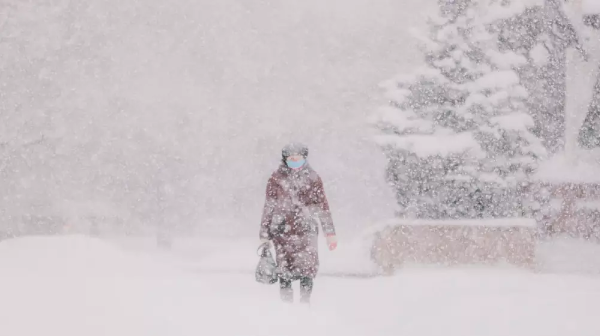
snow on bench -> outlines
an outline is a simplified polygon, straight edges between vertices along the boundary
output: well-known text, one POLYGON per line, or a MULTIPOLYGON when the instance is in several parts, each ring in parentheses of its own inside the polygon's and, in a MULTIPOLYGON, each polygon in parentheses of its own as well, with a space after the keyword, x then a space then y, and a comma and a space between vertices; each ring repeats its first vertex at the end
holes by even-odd
POLYGON ((536 220, 529 218, 499 218, 493 219, 466 219, 444 220, 429 220, 417 219, 411 220, 401 219, 391 220, 385 224, 387 225, 428 226, 473 226, 502 227, 523 227, 536 228, 536 220))
POLYGON ((524 218, 504 219, 463 220, 391 220, 378 226, 372 230, 373 242, 371 252, 371 258, 385 273, 390 274, 399 267, 406 264, 433 264, 447 266, 462 264, 480 264, 489 265, 503 263, 508 263, 518 267, 535 268, 535 246, 537 226, 535 220, 524 218))

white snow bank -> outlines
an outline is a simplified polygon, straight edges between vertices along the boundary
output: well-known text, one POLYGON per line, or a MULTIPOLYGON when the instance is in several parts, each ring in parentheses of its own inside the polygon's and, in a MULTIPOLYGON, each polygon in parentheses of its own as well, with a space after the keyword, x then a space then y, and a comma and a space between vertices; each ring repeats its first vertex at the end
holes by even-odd
MULTIPOLYGON (((181 267, 191 271, 210 272, 243 273, 252 275, 259 260, 256 253, 260 244, 258 239, 246 238, 234 238, 212 237, 208 238, 197 237, 177 239, 172 250, 160 256, 171 263, 176 263, 181 267)), ((368 237, 350 238, 338 237, 339 241, 338 248, 334 251, 329 251, 325 242, 325 238, 320 235, 319 240, 319 254, 320 264, 319 275, 325 276, 338 275, 360 275, 367 276, 377 273, 377 267, 370 259, 370 252, 371 241, 368 237)), ((138 248, 143 247, 147 251, 153 250, 155 244, 153 240, 145 242, 137 242, 138 248)), ((131 242, 122 241, 118 244, 129 245, 133 250, 137 248, 131 246, 131 242)))
POLYGON ((585 14, 600 14, 600 1, 596 0, 582 0, 582 12, 585 14))
MULTIPOLYGON (((178 268, 202 274, 212 273, 233 274, 241 274, 252 278, 258 258, 255 253, 259 243, 253 238, 227 238, 214 236, 176 239, 172 250, 167 252, 163 251, 157 252, 154 239, 132 239, 114 240, 112 241, 131 250, 151 254, 154 259, 163 261, 178 268)), ((351 277, 368 277, 380 274, 380 269, 370 260, 370 252, 375 233, 390 225, 406 224, 413 225, 429 224, 440 225, 467 225, 501 227, 535 227, 536 223, 530 219, 494 219, 482 221, 460 220, 443 222, 435 221, 402 221, 395 218, 369 226, 359 235, 352 237, 340 237, 338 249, 332 252, 328 251, 321 236, 320 241, 320 252, 321 266, 318 279, 328 278, 332 276, 351 277)), ((568 274, 573 272, 591 274, 600 273, 600 245, 578 240, 559 239, 555 241, 543 241, 539 243, 536 252, 540 270, 544 272, 557 272, 568 274)))
POLYGON ((249 276, 232 282, 227 278, 210 280, 154 262, 147 258, 126 253, 97 240, 80 237, 60 238, 26 238, 0 242, 0 287, 4 289, 0 306, 0 323, 3 335, 20 336, 92 336, 96 335, 127 336, 169 336, 206 334, 215 335, 281 335, 281 330, 286 330, 286 335, 314 335, 318 332, 332 334, 337 331, 345 332, 344 327, 335 321, 335 315, 327 315, 327 321, 336 325, 335 330, 324 322, 325 315, 315 316, 291 307, 287 310, 277 300, 270 300, 264 293, 264 289, 249 276), (312 322, 303 324, 302 318, 312 322))
POLYGON ((579 183, 600 183, 600 164, 595 161, 593 157, 583 158, 585 157, 577 157, 571 158, 565 155, 556 155, 541 163, 535 177, 538 180, 556 183, 560 182, 579 183))
POLYGON ((138 276, 160 274, 155 267, 147 267, 150 261, 125 254, 111 246, 97 239, 91 239, 80 236, 75 236, 67 238, 53 239, 46 237, 31 237, 7 240, 0 243, 0 274, 19 275, 23 274, 30 275, 34 274, 39 276, 56 275, 66 276, 77 275, 95 276, 109 274, 113 276, 129 276, 134 275, 138 276), (131 268, 132 263, 136 265, 135 269, 131 268))
MULTIPOLYGON (((212 335, 216 336, 299 335, 307 336, 336 335, 354 336, 363 335, 529 336, 600 335, 600 326, 596 321, 600 305, 600 281, 592 277, 535 274, 511 271, 492 271, 488 269, 459 269, 442 271, 434 269, 409 269, 395 277, 370 279, 316 278, 311 308, 284 305, 279 302, 277 285, 258 285, 250 275, 203 273, 193 274, 139 255, 128 253, 97 240, 80 237, 26 238, 0 242, 0 286, 4 289, 0 307, 0 322, 3 335, 20 336, 92 336, 96 335, 127 336, 153 336, 212 335)), ((231 247, 216 239, 216 245, 222 251, 231 247)), ((244 249, 241 245, 232 249, 244 249)))
POLYGON ((567 273, 576 274, 600 274, 600 245, 581 239, 576 239, 565 237, 560 237, 547 241, 541 242, 538 247, 539 258, 542 263, 541 267, 547 272, 567 273))

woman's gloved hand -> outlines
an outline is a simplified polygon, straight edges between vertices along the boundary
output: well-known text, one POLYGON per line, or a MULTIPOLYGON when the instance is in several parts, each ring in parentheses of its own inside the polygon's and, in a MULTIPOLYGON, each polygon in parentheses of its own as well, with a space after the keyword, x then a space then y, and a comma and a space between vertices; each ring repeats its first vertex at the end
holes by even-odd
POLYGON ((328 246, 330 251, 332 251, 336 249, 337 247, 337 236, 334 234, 328 234, 326 237, 328 246))

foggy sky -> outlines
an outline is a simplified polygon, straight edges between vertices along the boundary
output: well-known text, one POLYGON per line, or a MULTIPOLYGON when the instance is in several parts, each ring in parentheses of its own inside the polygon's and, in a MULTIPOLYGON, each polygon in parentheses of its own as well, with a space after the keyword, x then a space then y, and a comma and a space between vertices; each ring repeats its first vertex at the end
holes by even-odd
MULTIPOLYGON (((224 146, 218 154, 221 170, 215 173, 223 176, 235 193, 243 193, 244 208, 249 212, 250 232, 260 214, 266 180, 278 163, 280 147, 290 140, 300 140, 308 144, 311 151, 309 160, 323 178, 336 221, 343 231, 361 227, 371 220, 392 217, 395 199, 383 181, 384 160, 378 148, 371 143, 366 128, 365 117, 384 100, 376 84, 402 71, 410 70, 418 61, 418 52, 408 30, 413 27, 423 28, 426 11, 421 1, 363 0, 329 2, 288 0, 283 2, 267 1, 232 7, 236 9, 211 37, 210 45, 215 47, 214 56, 223 67, 214 87, 216 113, 223 116, 218 133, 206 141, 224 146), (228 151, 236 158, 228 157, 228 151)), ((227 193, 219 195, 227 202, 227 193)))
POLYGON ((0 23, 0 64, 7 73, 1 104, 7 113, 1 114, 3 131, 0 137, 12 154, 4 159, 11 164, 3 181, 5 207, 19 214, 37 212, 30 204, 48 204, 61 212, 94 207, 101 213, 107 209, 133 211, 156 223, 157 185, 182 183, 178 175, 194 176, 188 186, 175 190, 167 221, 194 221, 185 225, 255 235, 259 225, 267 179, 280 162, 280 149, 289 141, 304 141, 310 148, 309 162, 321 174, 340 235, 365 227, 373 221, 393 216, 395 200, 384 180, 384 156, 371 141, 365 118, 385 102, 377 84, 399 73, 411 70, 422 59, 408 30, 424 28, 428 10, 435 10, 435 1, 354 0, 210 1, 179 0, 170 2, 101 0, 86 2, 62 0, 25 2, 11 1, 0 4, 0 23))

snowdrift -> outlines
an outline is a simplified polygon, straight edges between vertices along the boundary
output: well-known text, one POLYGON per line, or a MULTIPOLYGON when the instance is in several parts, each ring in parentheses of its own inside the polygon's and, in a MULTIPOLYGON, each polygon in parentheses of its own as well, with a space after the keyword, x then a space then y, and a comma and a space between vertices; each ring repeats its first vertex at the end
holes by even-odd
MULTIPOLYGON (((421 269, 406 270, 397 276, 368 279, 325 277, 316 280, 312 307, 290 306, 279 303, 277 286, 256 285, 251 274, 192 272, 181 268, 180 264, 136 248, 137 253, 123 250, 101 240, 77 236, 70 237, 22 238, 0 242, 0 286, 5 289, 0 304, 1 335, 22 336, 94 336, 98 335, 123 336, 190 336, 194 335, 237 336, 280 335, 284 336, 359 335, 392 335, 529 336, 600 335, 600 326, 596 321, 600 305, 600 284, 595 277, 534 274, 512 270, 460 269, 449 270, 421 269)), ((222 248, 245 249, 238 244, 227 246, 220 239, 208 239, 222 248)), ((218 254, 213 254, 213 261, 217 262, 218 254)))
MULTIPOLYGON (((255 237, 231 236, 215 234, 196 237, 174 237, 172 249, 166 250, 157 248, 155 237, 115 237, 105 238, 113 244, 136 254, 152 256, 153 260, 162 262, 186 271, 203 275, 211 274, 238 275, 252 278, 258 259, 256 252, 259 244, 255 237)), ((337 251, 328 252, 323 237, 320 238, 320 253, 321 265, 318 278, 371 278, 380 276, 385 274, 373 254, 373 246, 377 247, 377 235, 397 221, 391 221, 372 225, 358 235, 341 235, 337 251)), ((589 274, 600 274, 600 244, 584 239, 578 239, 567 236, 555 236, 551 238, 536 239, 535 244, 535 270, 540 273, 589 274)), ((496 263, 476 263, 455 265, 451 268, 472 267, 498 270, 517 269, 531 272, 528 268, 517 267, 501 260, 496 263)), ((449 270, 442 263, 420 263, 410 262, 403 265, 397 276, 409 269, 427 267, 449 270)), ((502 220, 496 220, 490 227, 503 227, 510 223, 502 220)), ((531 241, 527 241, 526 247, 529 249, 531 241)))
MULTIPOLYGON (((259 257, 256 253, 260 243, 256 237, 236 236, 217 234, 191 237, 178 237, 173 240, 173 244, 170 250, 156 250, 156 240, 152 237, 106 237, 106 239, 114 244, 133 252, 150 254, 154 257, 172 264, 177 264, 181 268, 196 272, 207 273, 236 273, 253 275, 259 257)), ((338 248, 332 252, 327 249, 325 238, 321 235, 319 241, 320 276, 349 276, 368 277, 378 274, 378 266, 371 260, 370 251, 373 242, 371 234, 361 235, 339 236, 338 248)))
MULTIPOLYGON (((315 329, 327 334, 334 333, 319 317, 313 317, 304 311, 295 312, 288 310, 277 301, 264 294, 266 288, 254 283, 252 277, 236 278, 233 283, 227 278, 209 280, 139 254, 126 253, 100 240, 75 236, 71 237, 38 237, 9 240, 0 243, 0 287, 5 289, 0 305, 1 335, 22 336, 82 336, 109 335, 113 336, 188 335, 208 334, 213 335, 279 335, 281 329, 290 328, 288 335, 315 335, 315 329), (306 325, 297 320, 305 316, 313 322, 306 325)), ((334 315, 328 319, 335 324, 334 315)))

